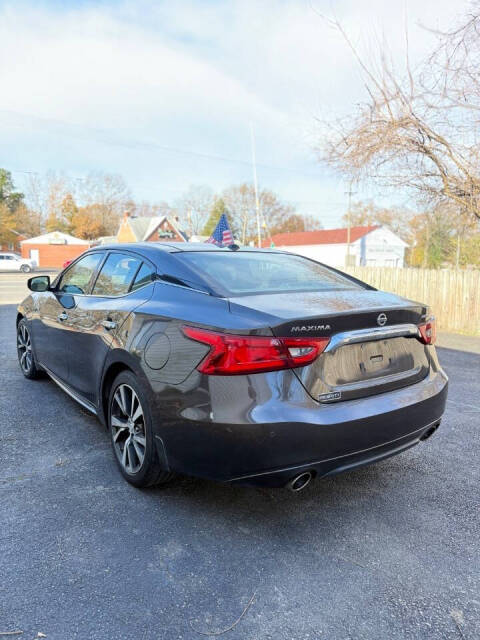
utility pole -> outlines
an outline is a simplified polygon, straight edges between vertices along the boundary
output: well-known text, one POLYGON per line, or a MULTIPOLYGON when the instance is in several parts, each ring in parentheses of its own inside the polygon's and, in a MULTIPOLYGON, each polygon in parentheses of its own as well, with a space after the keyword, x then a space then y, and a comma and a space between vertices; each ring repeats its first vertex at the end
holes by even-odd
POLYGON ((346 262, 345 266, 350 267, 350 259, 351 237, 351 199, 352 195, 357 194, 352 189, 353 180, 350 180, 349 189, 345 194, 348 195, 348 199, 347 222, 347 249, 346 262))
POLYGON ((250 124, 251 136, 251 140, 252 162, 254 183, 255 197, 256 218, 257 226, 257 239, 258 247, 261 248, 261 236, 260 213, 260 206, 258 194, 257 172, 256 167, 255 141, 254 136, 253 123, 250 124))
MULTIPOLYGON (((464 224, 464 220, 468 218, 469 210, 465 207, 458 216, 457 228, 456 232, 457 232, 456 262, 456 267, 457 271, 460 267, 461 247, 461 239, 465 235, 466 229, 464 224)), ((472 190, 471 186, 470 197, 470 211, 473 211, 472 190)))
POLYGON ((430 225, 429 214, 427 210, 426 215, 426 239, 424 253, 422 263, 422 268, 427 268, 429 259, 430 237, 430 225))
POLYGON ((457 240, 456 259, 456 267, 457 271, 459 269, 460 261, 460 233, 458 229, 457 232, 457 240))

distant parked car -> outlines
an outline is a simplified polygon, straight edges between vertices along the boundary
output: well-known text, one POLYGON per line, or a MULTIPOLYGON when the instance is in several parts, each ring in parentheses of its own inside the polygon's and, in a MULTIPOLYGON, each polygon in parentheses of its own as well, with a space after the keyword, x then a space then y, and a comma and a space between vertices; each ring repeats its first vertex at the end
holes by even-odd
POLYGON ((70 260, 66 260, 62 265, 62 269, 64 269, 70 265, 72 263, 73 259, 68 259, 70 260))
POLYGON ((13 271, 20 271, 26 273, 33 271, 36 265, 36 264, 33 260, 24 258, 14 253, 0 253, 0 271, 4 270, 13 271))

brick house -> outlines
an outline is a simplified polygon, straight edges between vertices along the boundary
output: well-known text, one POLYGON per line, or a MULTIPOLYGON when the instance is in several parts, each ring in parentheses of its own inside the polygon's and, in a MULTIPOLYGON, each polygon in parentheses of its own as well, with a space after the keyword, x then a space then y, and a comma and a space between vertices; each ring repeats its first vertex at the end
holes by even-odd
POLYGON ((12 234, 14 234, 10 242, 6 242, 0 243, 0 252, 12 252, 20 254, 21 250, 21 242, 27 239, 27 237, 13 230, 12 229, 12 234))
POLYGON ((74 259, 90 247, 89 241, 77 238, 63 232, 55 231, 22 241, 20 244, 22 257, 33 259, 39 268, 61 268, 65 261, 74 259))
POLYGON ((159 242, 163 241, 180 242, 188 242, 187 235, 178 227, 178 219, 173 220, 165 216, 151 217, 136 217, 125 214, 120 226, 116 239, 119 242, 159 242))

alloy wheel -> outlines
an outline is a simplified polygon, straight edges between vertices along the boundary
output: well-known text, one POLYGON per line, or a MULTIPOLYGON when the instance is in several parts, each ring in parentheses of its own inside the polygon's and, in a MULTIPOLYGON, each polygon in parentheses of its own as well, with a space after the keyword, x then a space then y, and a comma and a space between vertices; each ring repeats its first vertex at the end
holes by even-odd
POLYGON ((23 371, 28 374, 32 367, 33 358, 30 334, 25 324, 21 323, 18 328, 17 333, 17 347, 20 365, 23 371))
POLYGON ((117 387, 112 399, 110 414, 110 424, 114 449, 118 459, 124 469, 131 474, 137 473, 144 462, 146 450, 146 440, 144 414, 139 398, 133 388, 126 384, 122 384, 117 387))

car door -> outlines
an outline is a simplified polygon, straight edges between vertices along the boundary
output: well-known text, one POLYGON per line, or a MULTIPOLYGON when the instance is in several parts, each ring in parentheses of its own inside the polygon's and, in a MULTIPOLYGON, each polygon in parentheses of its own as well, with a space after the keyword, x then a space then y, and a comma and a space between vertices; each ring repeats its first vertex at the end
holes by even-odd
POLYGON ((1 268, 10 271, 19 271, 20 267, 20 262, 12 255, 6 254, 3 256, 3 260, 1 264, 1 268))
POLYGON ((70 266, 60 277, 51 290, 32 295, 33 301, 32 328, 35 353, 39 363, 61 380, 67 381, 70 357, 69 348, 69 335, 71 331, 69 323, 69 316, 74 310, 76 303, 76 298, 80 298, 88 292, 100 263, 105 256, 105 252, 93 252, 82 257, 70 266))
POLYGON ((119 335, 121 327, 132 310, 150 298, 153 291, 152 281, 154 268, 141 256, 132 252, 110 251, 100 268, 89 296, 75 296, 75 306, 69 314, 69 324, 68 347, 70 362, 68 381, 69 386, 88 401, 96 404, 104 363, 109 350, 113 346, 122 347, 119 335))

